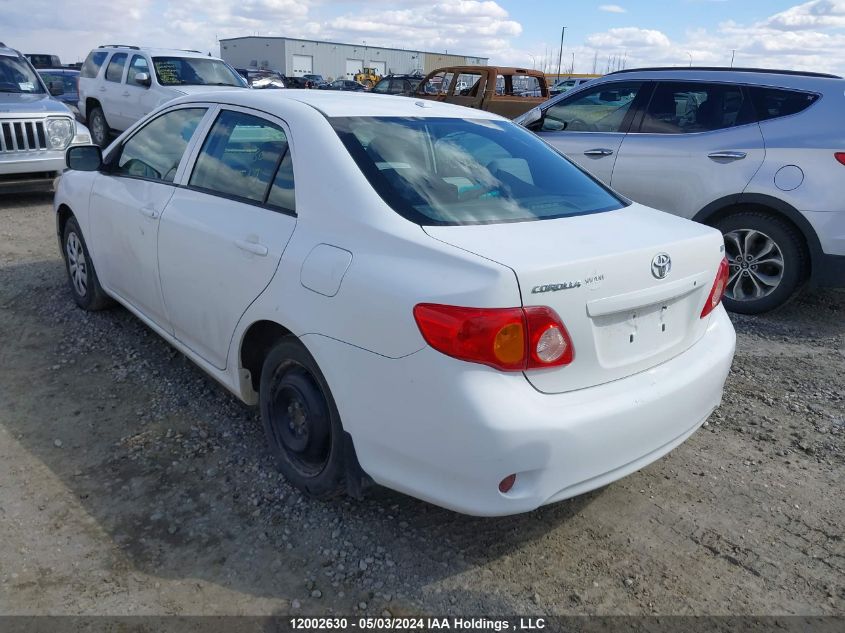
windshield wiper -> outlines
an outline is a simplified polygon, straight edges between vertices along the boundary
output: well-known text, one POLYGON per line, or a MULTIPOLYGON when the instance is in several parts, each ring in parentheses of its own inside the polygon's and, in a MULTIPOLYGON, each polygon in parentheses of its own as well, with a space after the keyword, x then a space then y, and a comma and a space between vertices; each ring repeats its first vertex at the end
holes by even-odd
POLYGON ((9 93, 23 93, 24 91, 20 89, 16 88, 8 88, 0 87, 0 92, 9 93))

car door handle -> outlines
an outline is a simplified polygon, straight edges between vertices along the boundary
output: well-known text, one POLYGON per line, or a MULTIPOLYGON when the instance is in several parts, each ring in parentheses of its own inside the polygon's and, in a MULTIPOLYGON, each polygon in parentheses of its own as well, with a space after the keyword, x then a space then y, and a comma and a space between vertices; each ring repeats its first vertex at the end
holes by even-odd
POLYGON ((262 257, 268 255, 268 248, 260 243, 243 240, 235 240, 235 245, 240 249, 262 257))
POLYGON ((103 86, 100 86, 99 88, 99 92, 106 92, 107 89, 103 86))
POLYGON ((584 155, 589 156, 600 156, 600 157, 613 155, 614 151, 610 149, 604 148, 598 148, 596 149, 592 149, 584 151, 584 155))
POLYGON ((124 91, 121 96, 128 97, 130 96, 130 93, 128 91, 124 91))
POLYGON ((715 160, 739 160, 743 159, 747 156, 746 152, 738 151, 719 151, 708 154, 708 158, 715 160))
POLYGON ((153 219, 158 218, 159 214, 157 210, 154 207, 147 206, 139 208, 139 212, 146 217, 153 219))

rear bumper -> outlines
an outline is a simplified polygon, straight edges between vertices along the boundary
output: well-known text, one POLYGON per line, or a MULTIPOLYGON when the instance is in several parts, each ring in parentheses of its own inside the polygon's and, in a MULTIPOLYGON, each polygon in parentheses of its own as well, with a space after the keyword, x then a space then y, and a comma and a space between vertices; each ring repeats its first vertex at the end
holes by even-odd
POLYGON ((322 368, 331 387, 346 429, 353 437, 361 467, 378 483, 462 513, 493 516, 519 513, 592 490, 634 472, 670 451, 693 433, 720 402, 735 347, 735 332, 723 308, 716 310, 702 339, 683 354, 654 368, 615 382, 562 394, 548 395, 536 391, 521 374, 508 374, 448 358, 428 348, 402 359, 387 359, 324 337, 309 335, 302 338, 322 368), (498 482, 512 473, 518 474, 515 486, 506 494, 499 493, 498 482))

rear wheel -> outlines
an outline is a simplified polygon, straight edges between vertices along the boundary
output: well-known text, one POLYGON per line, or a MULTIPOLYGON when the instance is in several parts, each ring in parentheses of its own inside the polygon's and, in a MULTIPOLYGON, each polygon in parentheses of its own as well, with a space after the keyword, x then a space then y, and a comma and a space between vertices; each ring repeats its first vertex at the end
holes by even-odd
POLYGON ((345 485, 344 437, 339 415, 325 379, 308 351, 294 337, 285 337, 266 356, 262 369, 259 392, 261 415, 267 441, 278 468, 293 485, 317 498, 329 498, 344 492, 345 485))
POLYGON ((776 217, 756 211, 739 211, 721 219, 714 225, 724 234, 726 257, 730 266, 729 279, 724 299, 725 306, 729 311, 746 314, 757 314, 769 311, 783 305, 796 295, 806 278, 807 258, 801 238, 792 226, 776 217))
POLYGON ((89 111, 88 120, 88 125, 91 135, 93 143, 104 149, 108 145, 109 137, 109 128, 105 117, 101 107, 97 106, 89 111))

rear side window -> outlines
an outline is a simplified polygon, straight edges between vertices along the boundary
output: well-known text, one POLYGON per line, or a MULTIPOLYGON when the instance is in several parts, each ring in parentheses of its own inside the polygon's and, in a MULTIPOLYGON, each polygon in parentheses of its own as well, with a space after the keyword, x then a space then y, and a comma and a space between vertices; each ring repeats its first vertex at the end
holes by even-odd
POLYGON ((96 77, 107 56, 107 52, 103 51, 91 51, 85 61, 80 72, 80 77, 87 78, 92 78, 96 77))
POLYGON ((673 134, 698 133, 725 129, 754 121, 753 110, 745 99, 743 89, 739 85, 672 82, 661 82, 656 88, 647 109, 640 131, 644 133, 673 134))
POLYGON ((532 133, 508 121, 471 119, 351 117, 330 119, 332 125, 365 177, 388 205, 405 218, 422 225, 455 225, 497 223, 548 219, 620 209, 623 202, 532 133))
POLYGON ((757 87, 751 87, 750 92, 758 120, 763 121, 796 114, 804 110, 817 101, 819 95, 789 90, 757 87))
POLYGON ((499 92, 499 83, 497 78, 497 94, 505 94, 510 96, 525 97, 536 97, 545 96, 542 92, 538 77, 526 75, 512 75, 503 78, 502 92, 499 92))
MULTIPOLYGON (((260 203, 267 202, 269 190, 284 158, 289 154, 286 135, 280 127, 264 119, 243 113, 224 110, 218 117, 204 143, 189 183, 192 187, 260 203)), ((283 166, 284 175, 274 185, 271 204, 290 210, 293 186, 291 166, 289 162, 283 166)))
POLYGON ((479 73, 464 73, 459 75, 457 81, 454 92, 454 96, 470 96, 474 97, 478 95, 478 90, 483 83, 481 80, 483 76, 479 73))
POLYGON ((108 81, 117 82, 121 82, 124 67, 127 57, 126 53, 115 53, 109 61, 106 71, 105 78, 108 81))

